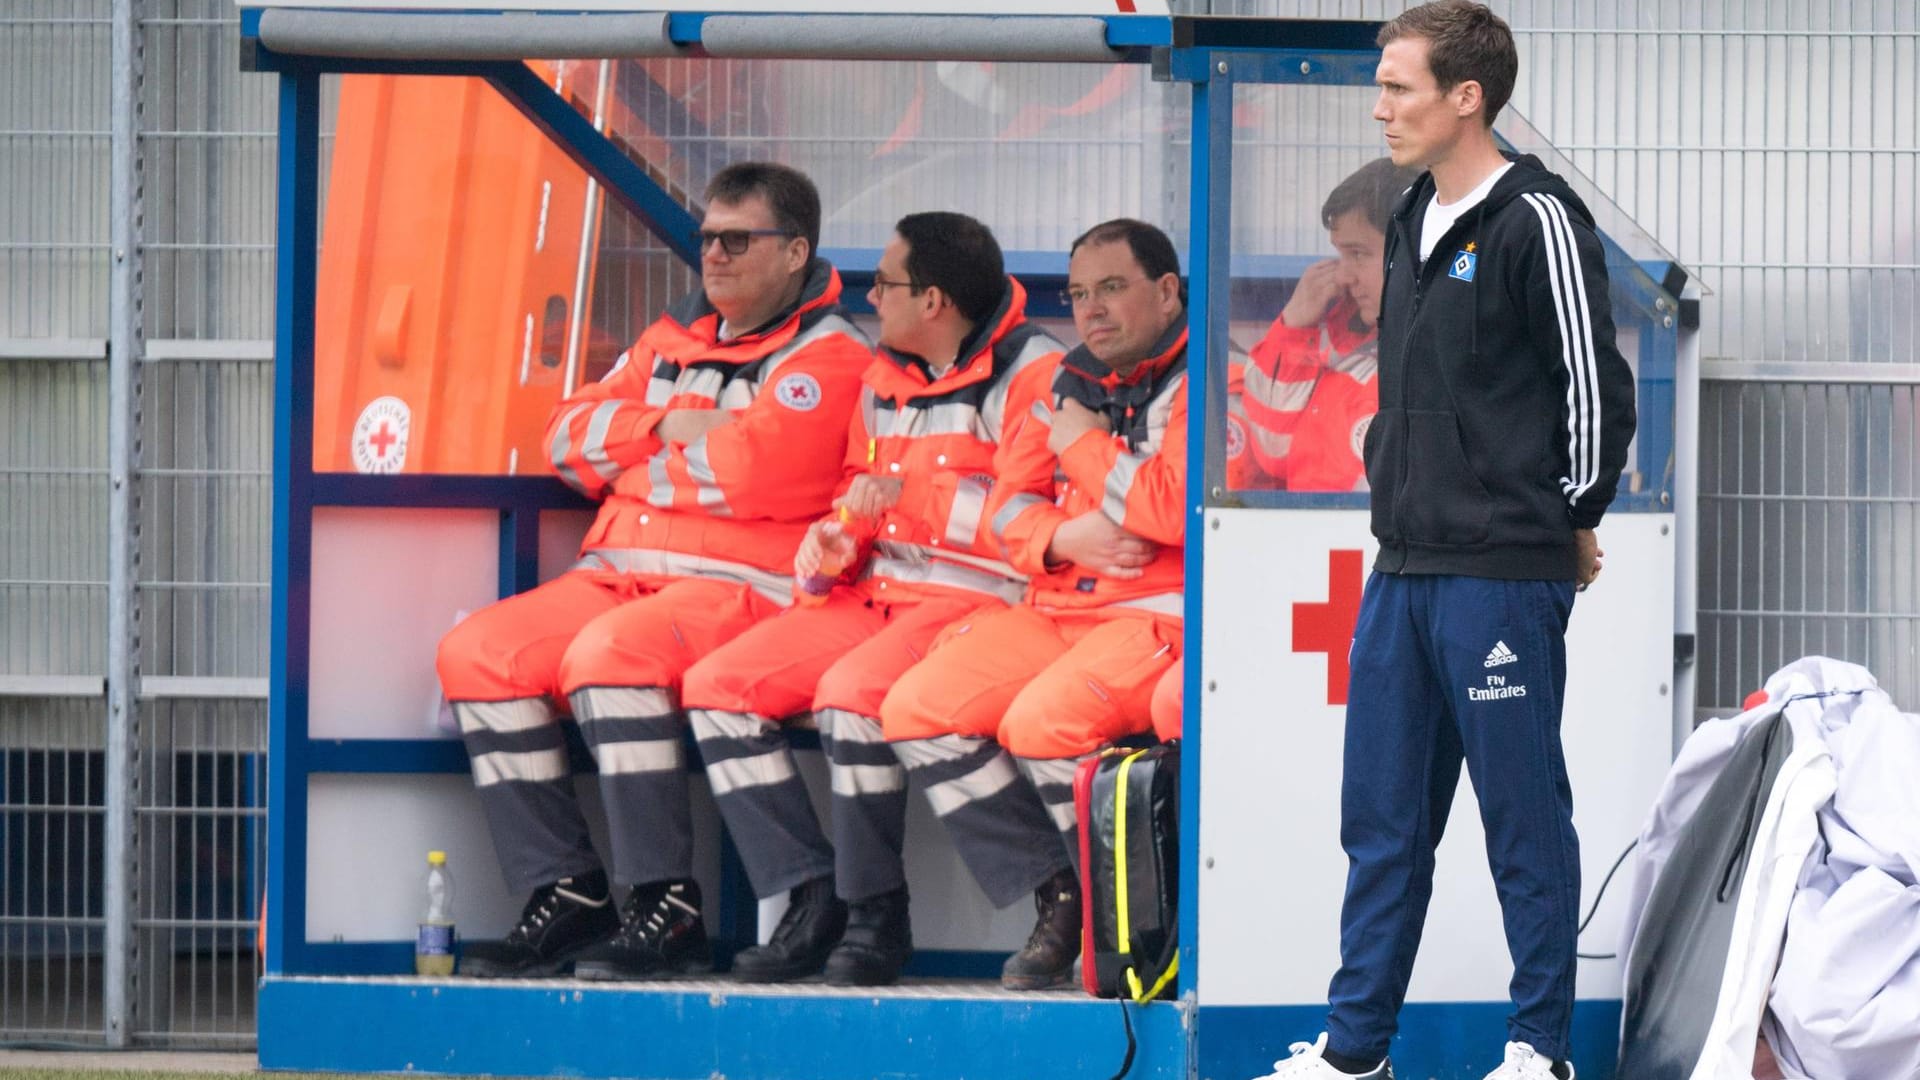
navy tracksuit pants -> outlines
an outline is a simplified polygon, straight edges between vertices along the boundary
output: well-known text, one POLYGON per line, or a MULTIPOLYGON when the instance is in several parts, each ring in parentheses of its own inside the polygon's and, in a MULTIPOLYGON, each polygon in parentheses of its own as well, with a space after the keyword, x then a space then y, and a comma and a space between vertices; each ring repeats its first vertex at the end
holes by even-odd
POLYGON ((1573 583, 1374 573, 1366 585, 1352 648, 1341 801, 1341 841, 1350 865, 1341 919, 1341 967, 1330 985, 1329 1047, 1342 1054, 1371 1061, 1387 1056, 1413 966, 1431 896, 1435 849, 1441 839, 1464 759, 1477 797, 1512 962, 1510 1037, 1555 1060, 1566 1060, 1575 984, 1579 860, 1560 730, 1566 669, 1564 636, 1573 603, 1573 583))

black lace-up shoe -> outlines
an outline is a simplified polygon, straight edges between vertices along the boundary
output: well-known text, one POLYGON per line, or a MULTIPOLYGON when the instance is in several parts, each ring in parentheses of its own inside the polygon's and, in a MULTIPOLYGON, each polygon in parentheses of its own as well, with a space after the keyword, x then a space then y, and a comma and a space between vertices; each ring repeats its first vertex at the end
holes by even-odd
POLYGON ((744 949, 735 956, 732 972, 736 980, 756 982, 788 982, 821 972, 831 951, 840 940, 847 924, 847 905, 834 894, 832 877, 824 877, 803 884, 791 890, 789 907, 767 944, 744 949))
POLYGON ((1003 964, 1002 987, 1013 990, 1038 990, 1058 985, 1071 977, 1073 964, 1080 951, 1082 923, 1081 895, 1078 881, 1072 870, 1063 870, 1037 889, 1035 895, 1037 915, 1036 924, 1025 946, 1003 964))
POLYGON ((596 870, 537 888, 524 907, 518 922, 501 941, 473 941, 462 945, 459 971, 466 975, 484 978, 538 977, 562 973, 579 953, 614 934, 619 924, 604 871, 596 870))
POLYGON ((843 986, 880 986, 896 983, 913 952, 907 888, 903 888, 849 904, 845 934, 826 960, 825 977, 828 984, 843 986))
POLYGON ((592 980, 635 980, 712 971, 711 947, 700 912, 700 889, 695 881, 683 880, 634 887, 621 907, 619 933, 581 953, 575 963, 575 977, 592 980))

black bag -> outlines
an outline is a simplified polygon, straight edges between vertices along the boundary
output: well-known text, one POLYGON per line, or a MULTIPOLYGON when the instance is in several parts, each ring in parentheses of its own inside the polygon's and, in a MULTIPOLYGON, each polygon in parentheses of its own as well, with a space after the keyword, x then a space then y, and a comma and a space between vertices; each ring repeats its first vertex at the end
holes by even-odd
POLYGON ((1111 748, 1079 765, 1073 793, 1078 814, 1083 912, 1083 982, 1088 992, 1098 997, 1126 997, 1140 1003, 1173 995, 1178 962, 1178 797, 1179 755, 1177 742, 1143 749, 1111 748))

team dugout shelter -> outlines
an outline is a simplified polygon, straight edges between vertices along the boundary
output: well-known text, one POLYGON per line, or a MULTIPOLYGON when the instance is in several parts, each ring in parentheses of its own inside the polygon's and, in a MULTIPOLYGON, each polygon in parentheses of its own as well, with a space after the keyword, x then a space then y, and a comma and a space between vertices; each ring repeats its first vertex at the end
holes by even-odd
MULTIPOLYGON (((1310 266, 1332 255, 1320 203, 1339 180, 1383 152, 1372 109, 1376 24, 1170 15, 1164 0, 962 0, 634 4, 633 0, 242 0, 243 64, 279 77, 270 784, 258 1056, 266 1069, 761 1080, 1024 1078, 1114 1076, 1136 1040, 1127 1077, 1220 1080, 1256 1075, 1322 1026, 1346 867, 1337 832, 1348 647, 1372 550, 1365 492, 1301 492, 1235 485, 1229 381, 1310 266), (1183 252, 1189 292, 1190 423, 1177 993, 1127 1010, 1074 989, 1012 994, 991 978, 1031 925, 1029 911, 991 909, 917 796, 907 839, 917 954, 901 987, 840 989, 817 984, 494 982, 411 975, 427 850, 449 852, 463 937, 498 936, 518 910, 497 871, 460 744, 440 706, 432 656, 437 640, 463 615, 566 570, 592 509, 548 473, 539 433, 555 402, 605 368, 672 296, 697 285, 699 190, 729 161, 778 159, 813 175, 826 202, 822 245, 857 316, 893 220, 914 210, 963 210, 993 227, 1038 316, 1071 343, 1063 288, 1070 239, 1104 218, 1137 216, 1167 229, 1183 252)), ((1699 285, 1511 108, 1497 133, 1566 177, 1596 215, 1607 249, 1619 346, 1638 372, 1640 430, 1602 536, 1608 575, 1575 606, 1564 731, 1586 894, 1573 1058, 1583 1078, 1612 1077, 1623 980, 1614 952, 1624 895, 1595 895, 1615 858, 1636 834, 1692 714, 1693 446, 1699 285)), ((1476 1078, 1503 1037, 1509 965, 1477 816, 1463 777, 1394 1059, 1406 1076, 1476 1078)), ((756 901, 698 784, 696 847, 711 929, 724 947, 751 944, 779 915, 756 901)), ((824 765, 802 753, 816 801, 825 799, 824 765)))

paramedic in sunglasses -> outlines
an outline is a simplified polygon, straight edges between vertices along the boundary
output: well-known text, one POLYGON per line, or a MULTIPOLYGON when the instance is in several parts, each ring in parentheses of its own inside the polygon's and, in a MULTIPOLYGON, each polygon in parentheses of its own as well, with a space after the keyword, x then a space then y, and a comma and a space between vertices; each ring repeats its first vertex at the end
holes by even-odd
POLYGON ((1479 3, 1444 0, 1410 9, 1382 27, 1375 110, 1394 163, 1426 169, 1394 210, 1387 236, 1379 337, 1379 410, 1367 433, 1364 455, 1378 555, 1363 595, 1351 653, 1339 834, 1349 862, 1340 929, 1341 966, 1331 982, 1327 1031, 1277 1064, 1274 1076, 1291 1080, 1390 1079, 1388 1056, 1427 914, 1435 857, 1464 760, 1474 786, 1513 968, 1508 1039, 1488 1080, 1568 1080, 1581 871, 1560 728, 1566 673, 1565 634, 1577 590, 1592 583, 1602 568, 1595 530, 1613 498, 1635 427, 1634 376, 1615 345, 1604 253, 1590 213, 1566 183, 1533 158, 1504 155, 1491 128, 1518 75, 1518 55, 1508 26, 1479 3))
POLYGON ((574 973, 582 978, 621 979, 708 968, 711 957, 692 873, 692 839, 679 682, 693 661, 792 603, 792 564, 809 524, 828 511, 840 475, 850 414, 872 355, 865 339, 842 313, 837 271, 816 256, 821 200, 808 177, 782 165, 748 162, 720 170, 705 190, 700 289, 667 308, 605 377, 557 405, 545 432, 553 469, 564 482, 602 503, 573 568, 550 582, 481 610, 451 631, 438 647, 438 675, 459 722, 495 850, 510 887, 529 896, 520 920, 501 940, 466 944, 461 967, 469 975, 505 977, 574 973), (570 711, 595 759, 609 826, 606 859, 594 850, 576 796, 558 715, 570 711), (617 907, 610 887, 630 887, 617 907))

